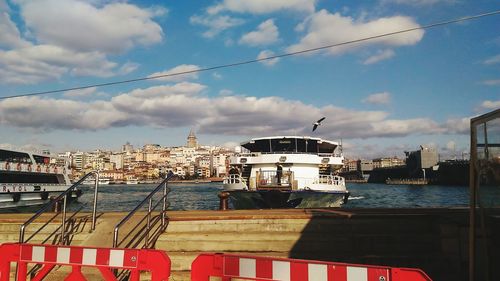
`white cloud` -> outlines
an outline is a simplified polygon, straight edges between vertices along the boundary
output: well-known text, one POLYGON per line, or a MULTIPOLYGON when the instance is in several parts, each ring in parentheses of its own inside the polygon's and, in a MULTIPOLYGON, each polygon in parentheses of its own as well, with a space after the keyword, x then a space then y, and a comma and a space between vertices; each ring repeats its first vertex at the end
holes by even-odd
POLYGON ((8 51, 0 51, 0 81, 6 83, 29 84, 35 83, 46 80, 57 79, 66 74, 71 74, 77 76, 89 75, 103 77, 108 77, 114 75, 113 71, 117 64, 106 59, 105 55, 98 52, 77 52, 51 45, 39 45, 8 51))
POLYGON ((446 121, 444 125, 444 128, 446 128, 447 133, 454 134, 461 134, 468 135, 470 132, 470 118, 465 117, 467 118, 453 118, 446 121))
POLYGON ((227 89, 223 89, 219 91, 219 95, 222 96, 229 96, 234 95, 234 92, 231 90, 227 89))
POLYGON ((482 102, 479 109, 477 109, 481 111, 492 110, 499 109, 500 107, 500 100, 496 101, 493 101, 487 100, 483 102, 482 102))
POLYGON ((214 72, 213 71, 212 76, 215 80, 221 80, 223 77, 220 73, 216 72, 214 72))
POLYGON ((4 100, 0 103, 0 124, 6 124, 18 127, 29 128, 35 130, 51 130, 55 129, 70 130, 93 130, 106 128, 118 124, 125 116, 121 113, 115 110, 109 102, 100 101, 89 103, 60 99, 43 99, 39 97, 24 97, 4 100))
POLYGON ((0 124, 23 129, 36 130, 97 130, 115 127, 133 126, 145 126, 162 128, 171 127, 198 127, 201 134, 208 134, 257 136, 283 134, 293 134, 306 135, 311 134, 311 122, 321 116, 327 117, 317 133, 328 138, 362 138, 441 134, 452 133, 469 134, 463 128, 464 120, 450 120, 442 125, 428 118, 402 119, 389 119, 386 111, 362 111, 343 108, 332 105, 319 107, 279 97, 263 97, 239 96, 225 90, 226 95, 208 97, 203 94, 207 86, 196 83, 184 82, 173 85, 165 85, 133 90, 119 95, 107 100, 85 102, 62 99, 31 97, 9 99, 0 101, 0 124))
POLYGON ((439 4, 443 3, 448 4, 458 3, 458 0, 382 0, 383 5, 384 4, 403 4, 415 6, 422 6, 439 4))
POLYGON ((152 21, 152 17, 164 13, 158 9, 154 13, 126 3, 114 3, 103 5, 98 8, 95 3, 72 0, 65 1, 57 0, 42 0, 38 1, 14 1, 19 7, 22 22, 18 24, 25 24, 30 39, 37 43, 29 42, 22 37, 17 26, 11 21, 7 11, 0 12, 0 46, 8 49, 0 49, 0 83, 25 84, 31 84, 43 81, 59 79, 65 75, 108 77, 127 74, 135 70, 140 65, 130 62, 121 65, 108 59, 108 54, 121 52, 138 45, 148 45, 161 41, 163 34, 160 26, 152 21))
MULTIPOLYGON (((317 47, 342 43, 383 34, 394 32, 407 29, 420 27, 411 17, 399 16, 381 18, 369 21, 361 20, 355 20, 350 17, 344 17, 338 13, 332 14, 325 10, 322 10, 309 17, 301 24, 307 31, 298 44, 287 47, 288 52, 294 52, 317 47)), ((418 30, 410 32, 388 36, 348 45, 331 48, 324 52, 331 54, 336 55, 348 52, 353 52, 361 48, 371 46, 387 46, 391 47, 406 46, 417 44, 423 37, 425 31, 421 30, 418 30)))
POLYGON ((491 79, 493 80, 488 80, 482 81, 482 84, 490 86, 493 86, 500 85, 500 79, 491 79))
POLYGON ((363 64, 367 65, 372 64, 391 58, 395 55, 395 52, 391 49, 387 49, 385 50, 379 51, 374 55, 371 56, 364 61, 363 64))
POLYGON ((122 65, 118 71, 119 74, 124 75, 128 74, 136 70, 140 65, 140 64, 132 62, 126 62, 126 63, 122 65))
POLYGON ((203 33, 203 37, 210 38, 214 37, 220 33, 228 29, 233 27, 238 26, 244 23, 244 20, 226 15, 220 16, 201 16, 195 15, 190 18, 190 23, 204 26, 209 28, 203 33))
MULTIPOLYGON (((263 50, 258 54, 257 59, 259 59, 259 60, 274 56, 274 52, 273 52, 269 50, 263 50)), ((279 60, 279 58, 275 58, 271 59, 267 59, 259 62, 267 66, 272 66, 276 64, 279 60)))
POLYGON ((110 3, 99 8, 83 1, 71 0, 42 0, 38 1, 20 1, 21 14, 27 27, 36 37, 38 41, 47 44, 51 44, 74 50, 85 52, 94 51, 99 51, 107 53, 119 53, 138 45, 149 45, 160 42, 163 37, 162 28, 152 20, 153 14, 147 10, 127 3, 110 3))
POLYGON ((483 63, 487 65, 496 64, 500 63, 500 55, 496 55, 496 56, 491 57, 485 60, 483 63))
POLYGON ((391 96, 389 92, 380 92, 382 93, 377 93, 369 95, 368 97, 362 100, 362 102, 372 104, 389 104, 391 101, 391 96))
POLYGON ((274 23, 274 19, 268 19, 260 24, 257 28, 257 30, 245 34, 240 38, 239 43, 241 44, 253 46, 260 46, 273 44, 279 40, 279 33, 278 29, 274 23))
POLYGON ((287 11, 306 12, 310 13, 314 12, 316 0, 275 0, 271 1, 265 0, 224 0, 220 3, 206 9, 208 14, 217 14, 226 11, 240 13, 263 14, 281 11, 287 11))
POLYGON ((202 68, 196 65, 191 65, 183 64, 172 68, 172 69, 161 72, 157 72, 152 74, 147 77, 150 77, 168 75, 172 75, 174 76, 168 76, 155 79, 157 81, 166 81, 177 82, 189 80, 193 80, 198 78, 198 74, 199 73, 195 72, 202 68), (178 73, 185 73, 185 74, 173 75, 178 73))
POLYGON ((20 33, 16 25, 12 22, 8 13, 2 10, 1 3, 0 4, 0 48, 3 47, 11 48, 26 47, 32 44, 27 41, 23 40, 20 35, 20 33))

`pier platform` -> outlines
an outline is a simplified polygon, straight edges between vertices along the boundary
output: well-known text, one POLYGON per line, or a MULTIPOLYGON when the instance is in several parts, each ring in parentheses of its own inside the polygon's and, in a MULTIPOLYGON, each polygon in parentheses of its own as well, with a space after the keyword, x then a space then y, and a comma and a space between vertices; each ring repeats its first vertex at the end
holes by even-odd
MULTIPOLYGON (((165 233, 160 236, 156 243, 156 248, 166 251, 172 260, 173 280, 189 280, 189 273, 191 262, 201 252, 212 252, 243 253, 247 254, 366 264, 421 268, 434 280, 467 280, 468 244, 468 208, 446 209, 439 208, 411 209, 347 209, 333 208, 329 209, 244 210, 212 211, 168 211, 170 222, 165 233)), ((72 245, 111 246, 113 227, 126 213, 103 213, 98 218, 96 231, 89 233, 90 223, 84 223, 79 231, 73 236, 72 245)), ((0 214, 0 242, 14 242, 18 240, 19 226, 31 215, 27 214, 0 214)), ((489 237, 500 237, 500 228, 498 224, 489 237)), ((492 248, 500 248, 498 239, 490 239, 492 248)), ((491 263, 500 261, 497 253, 493 253, 491 263)))

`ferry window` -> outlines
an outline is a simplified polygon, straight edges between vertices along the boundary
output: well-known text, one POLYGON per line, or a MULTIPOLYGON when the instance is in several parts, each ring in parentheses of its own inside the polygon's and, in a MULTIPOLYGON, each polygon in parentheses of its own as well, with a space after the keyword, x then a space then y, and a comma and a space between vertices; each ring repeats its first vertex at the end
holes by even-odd
POLYGON ((295 141, 294 139, 284 138, 282 139, 272 139, 271 142, 272 151, 275 152, 285 151, 286 152, 291 152, 295 151, 295 141))
POLYGON ((0 150, 0 161, 6 162, 23 163, 31 163, 31 159, 27 153, 18 152, 6 150, 0 150))
POLYGON ((313 153, 317 153, 318 147, 317 140, 307 140, 307 152, 313 153))
POLYGON ((58 175, 54 174, 46 174, 38 173, 40 174, 32 173, 30 174, 6 172, 0 171, 0 177, 2 178, 2 182, 11 183, 43 183, 47 184, 51 183, 55 184, 64 183, 64 179, 58 178, 58 175))
POLYGON ((318 152, 317 141, 318 140, 304 139, 297 139, 297 150, 298 152, 302 152, 317 153, 318 152))
POLYGON ((49 164, 50 162, 50 157, 48 157, 37 155, 33 155, 34 158, 36 163, 39 164, 49 164))

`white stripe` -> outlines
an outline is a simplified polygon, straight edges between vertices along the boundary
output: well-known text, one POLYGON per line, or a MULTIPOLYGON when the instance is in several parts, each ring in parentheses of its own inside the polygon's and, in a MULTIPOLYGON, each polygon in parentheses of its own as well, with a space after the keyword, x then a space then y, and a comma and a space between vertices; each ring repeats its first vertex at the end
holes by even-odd
POLYGON ((313 281, 322 281, 322 280, 326 281, 328 280, 327 269, 327 265, 323 264, 308 264, 308 280, 313 281))
POLYGON ((82 264, 85 265, 95 265, 96 263, 96 259, 97 249, 83 249, 83 253, 82 264))
POLYGON ((256 276, 256 260, 254 259, 240 258, 239 261, 239 276, 242 277, 251 278, 255 278, 256 276))
POLYGON ((110 250, 109 266, 118 267, 123 267, 124 255, 124 250, 110 250))
POLYGON ((58 248, 57 251, 57 263, 69 263, 70 259, 70 248, 58 248))
POLYGON ((37 262, 44 262, 45 260, 45 247, 41 246, 43 247, 37 246, 33 246, 32 249, 32 261, 37 262))
POLYGON ((367 268, 357 267, 349 267, 348 265, 347 270, 347 281, 368 281, 367 268))
POLYGON ((290 262, 280 261, 273 261, 272 263, 273 279, 275 280, 286 281, 290 281, 290 262))

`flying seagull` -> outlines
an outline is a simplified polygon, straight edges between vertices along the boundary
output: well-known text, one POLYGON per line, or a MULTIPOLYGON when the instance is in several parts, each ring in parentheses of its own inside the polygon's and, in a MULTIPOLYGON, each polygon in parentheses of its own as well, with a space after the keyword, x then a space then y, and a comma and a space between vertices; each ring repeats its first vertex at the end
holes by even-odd
POLYGON ((313 122, 313 127, 312 131, 314 132, 321 123, 326 117, 322 117, 322 118, 318 120, 314 123, 313 122))

